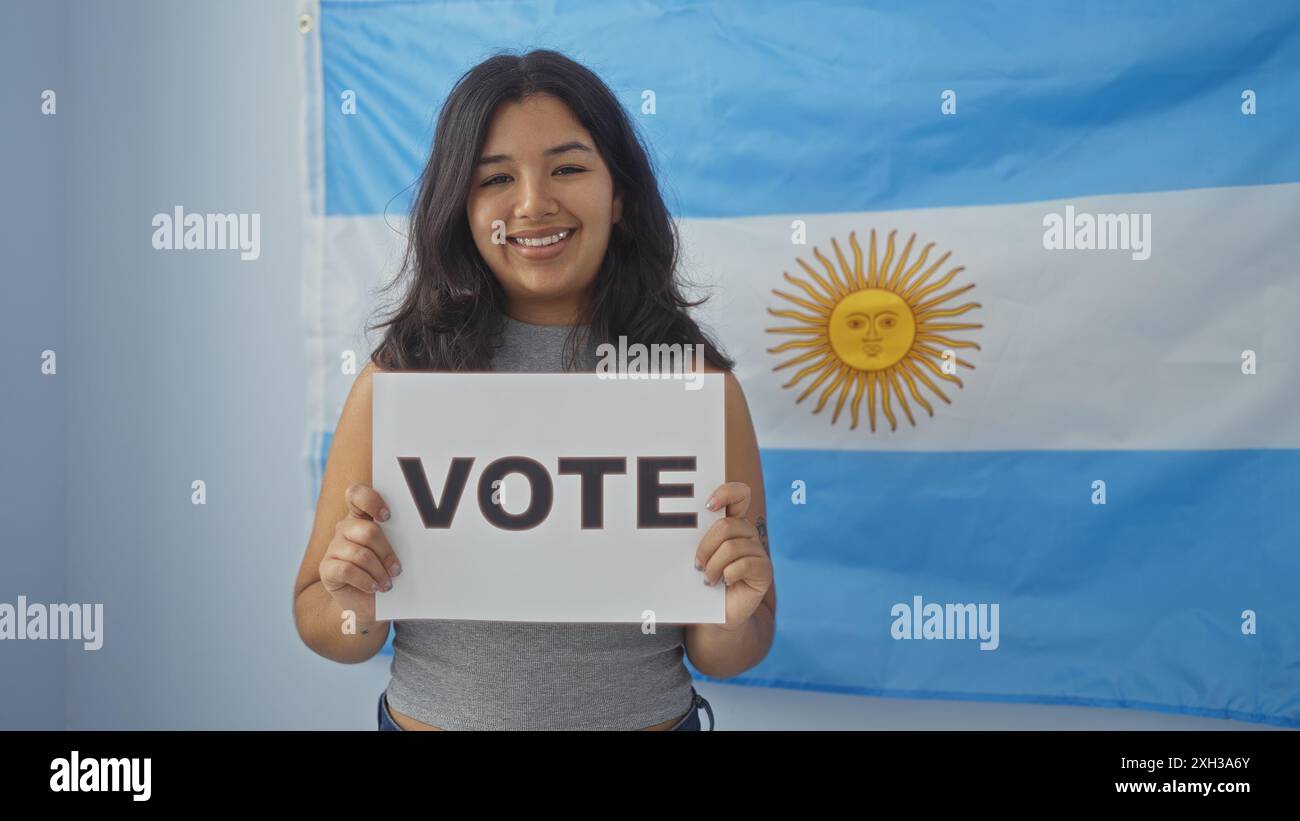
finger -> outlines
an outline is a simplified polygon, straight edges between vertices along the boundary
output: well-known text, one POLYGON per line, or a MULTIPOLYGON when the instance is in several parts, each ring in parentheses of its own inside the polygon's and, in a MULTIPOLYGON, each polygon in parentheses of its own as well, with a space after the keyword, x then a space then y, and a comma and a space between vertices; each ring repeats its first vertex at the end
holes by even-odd
POLYGON ((349 510, 349 515, 355 518, 368 519, 376 521, 385 521, 391 516, 382 498, 372 487, 362 484, 354 484, 347 489, 345 497, 349 510))
POLYGON ((723 569, 722 578, 726 586, 732 586, 743 582, 754 588, 760 593, 766 593, 772 582, 772 569, 770 561, 765 555, 757 555, 749 554, 728 565, 723 569))
POLYGON ((322 583, 329 592, 345 587, 351 587, 363 593, 376 593, 379 585, 371 575, 360 567, 348 561, 328 555, 322 562, 320 569, 322 583))
POLYGON ((705 584, 712 586, 724 577, 725 571, 735 563, 747 557, 757 555, 760 549, 752 538, 734 538, 725 540, 714 553, 705 567, 705 584))
POLYGON ((716 510, 726 505, 725 517, 744 516, 748 509, 751 497, 751 490, 747 484, 740 482, 728 482, 718 487, 710 497, 705 506, 711 510, 716 510))
POLYGON ((331 553, 333 557, 345 560, 360 567, 372 576, 382 590, 387 590, 391 584, 390 577, 387 567, 371 549, 363 545, 357 544, 342 537, 336 537, 331 553))
POLYGON ((400 563, 381 527, 373 521, 348 517, 342 520, 336 525, 336 536, 358 545, 370 548, 387 570, 387 575, 394 576, 399 575, 401 571, 400 563))
POLYGON ((702 569, 709 562, 720 545, 728 539, 752 537, 758 535, 754 525, 746 519, 740 518, 726 517, 716 520, 705 533, 697 547, 695 558, 695 565, 697 569, 702 569))

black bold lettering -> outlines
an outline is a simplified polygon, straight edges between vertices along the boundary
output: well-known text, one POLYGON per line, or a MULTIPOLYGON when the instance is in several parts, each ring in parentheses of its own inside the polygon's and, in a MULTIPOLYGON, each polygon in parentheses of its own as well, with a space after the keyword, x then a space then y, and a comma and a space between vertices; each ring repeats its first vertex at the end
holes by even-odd
POLYGON ((494 460, 483 472, 478 483, 478 500, 480 509, 487 521, 500 529, 516 531, 530 529, 542 523, 548 516, 553 504, 553 486, 548 472, 542 464, 533 459, 520 456, 511 456, 494 460), (521 514, 509 514, 502 505, 492 503, 493 483, 512 473, 521 473, 530 483, 530 499, 528 508, 521 514))
POLYGON ((581 525, 583 529, 603 529, 603 479, 606 474, 626 474, 626 458, 618 457, 561 457, 558 461, 558 472, 562 475, 581 475, 581 525))
POLYGON ((659 474, 664 471, 695 471, 697 459, 693 456, 673 457, 638 457, 638 487, 637 492, 638 528, 696 528, 697 518, 696 513, 662 513, 659 508, 660 499, 693 496, 693 484, 661 484, 659 474))
POLYGON ((441 504, 434 501, 420 457, 397 457, 407 485, 425 528, 450 528, 474 461, 472 457, 459 457, 453 458, 441 495, 441 504))

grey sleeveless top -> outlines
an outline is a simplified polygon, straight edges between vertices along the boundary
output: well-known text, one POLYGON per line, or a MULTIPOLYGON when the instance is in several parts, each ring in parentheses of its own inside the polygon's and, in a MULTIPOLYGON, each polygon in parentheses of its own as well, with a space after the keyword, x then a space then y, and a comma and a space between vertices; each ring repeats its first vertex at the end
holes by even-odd
MULTIPOLYGON (((692 678, 684 663, 684 626, 657 624, 655 634, 643 634, 640 623, 545 623, 439 620, 394 620, 393 658, 386 698, 393 709, 426 723, 449 730, 636 730, 683 716, 692 706, 692 678)), ((544 326, 527 324, 507 317, 491 370, 505 372, 558 372, 566 370, 562 355, 565 339, 574 326, 544 326)), ((579 339, 577 369, 595 371, 595 344, 579 339)))

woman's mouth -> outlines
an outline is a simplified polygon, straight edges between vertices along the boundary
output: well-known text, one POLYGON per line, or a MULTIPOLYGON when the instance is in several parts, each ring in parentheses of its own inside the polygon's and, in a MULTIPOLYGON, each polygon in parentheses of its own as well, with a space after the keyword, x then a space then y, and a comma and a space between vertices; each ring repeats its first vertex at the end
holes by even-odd
POLYGON ((530 238, 512 237, 508 238, 508 243, 515 253, 528 260, 543 260, 555 257, 562 253, 570 243, 573 235, 577 229, 560 229, 552 234, 542 237, 530 238))

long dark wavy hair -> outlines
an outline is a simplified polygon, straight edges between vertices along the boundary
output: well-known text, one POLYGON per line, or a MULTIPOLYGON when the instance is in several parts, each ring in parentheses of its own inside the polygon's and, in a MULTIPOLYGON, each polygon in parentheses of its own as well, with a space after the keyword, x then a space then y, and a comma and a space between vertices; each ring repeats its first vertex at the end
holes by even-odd
MULTIPOLYGON (((607 250, 585 301, 580 325, 589 326, 587 341, 615 343, 621 334, 631 343, 702 344, 707 361, 727 372, 735 366, 687 312, 708 299, 685 300, 679 281, 679 237, 663 201, 645 147, 616 97, 598 76, 579 63, 553 50, 534 50, 522 55, 499 52, 460 77, 439 114, 431 152, 411 208, 407 245, 400 269, 385 292, 409 280, 403 301, 383 320, 369 329, 387 329, 370 359, 383 370, 488 371, 495 337, 504 322, 505 292, 473 241, 466 210, 470 181, 494 112, 503 101, 519 102, 531 94, 548 93, 564 101, 593 139, 613 178, 614 193, 623 192, 622 217, 612 228, 607 250)), ((570 368, 575 361, 578 333, 569 333, 565 345, 570 368)))

